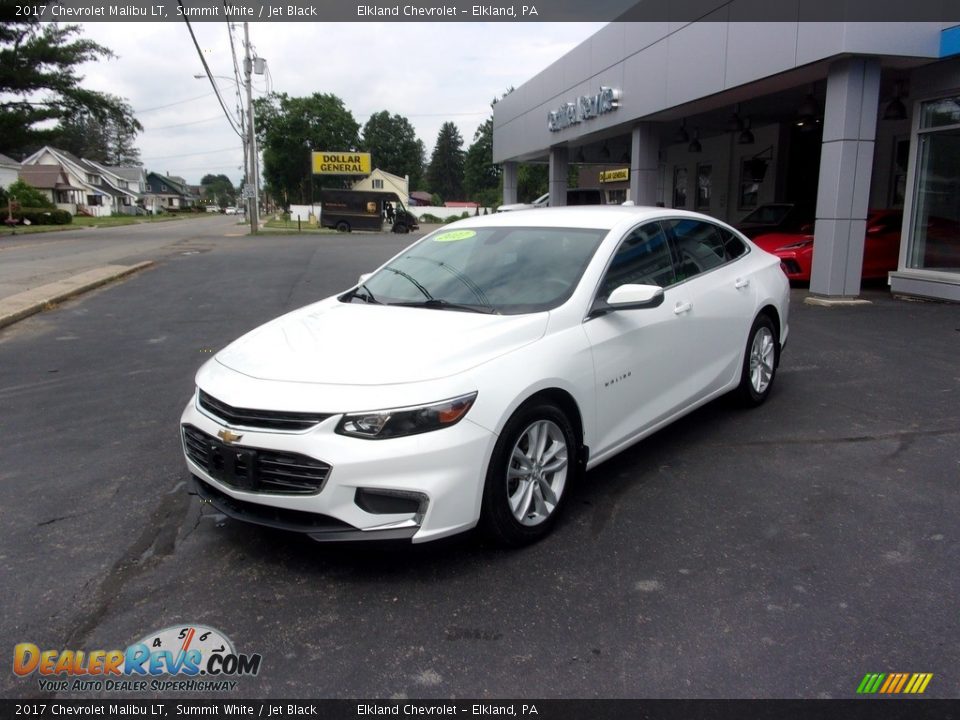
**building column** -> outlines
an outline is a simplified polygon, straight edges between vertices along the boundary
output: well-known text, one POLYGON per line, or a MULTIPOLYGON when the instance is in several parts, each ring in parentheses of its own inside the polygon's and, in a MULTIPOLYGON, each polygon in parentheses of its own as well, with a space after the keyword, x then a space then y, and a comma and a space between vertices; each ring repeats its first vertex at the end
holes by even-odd
POLYGON ((850 297, 859 295, 861 279, 864 243, 879 102, 880 69, 879 60, 872 58, 849 58, 833 64, 829 69, 817 196, 815 240, 810 290, 812 294, 830 297, 850 297))
POLYGON ((518 202, 517 198, 518 182, 518 164, 513 161, 508 161, 503 163, 503 204, 514 204, 518 202))
POLYGON ((629 199, 637 205, 654 206, 657 199, 657 188, 659 153, 659 140, 656 134, 654 123, 639 123, 633 127, 631 141, 631 159, 629 199))
POLYGON ((550 206, 554 207, 566 205, 569 164, 568 159, 568 150, 564 145, 550 148, 548 186, 550 206))

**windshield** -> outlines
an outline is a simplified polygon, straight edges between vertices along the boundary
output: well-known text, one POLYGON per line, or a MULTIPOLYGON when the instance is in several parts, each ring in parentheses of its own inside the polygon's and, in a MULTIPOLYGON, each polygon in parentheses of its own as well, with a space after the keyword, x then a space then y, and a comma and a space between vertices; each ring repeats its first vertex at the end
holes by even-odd
POLYGON ((599 229, 516 227, 443 229, 423 239, 366 280, 358 291, 342 297, 346 300, 508 314, 516 314, 545 311, 557 307, 570 297, 588 263, 607 231, 599 229))

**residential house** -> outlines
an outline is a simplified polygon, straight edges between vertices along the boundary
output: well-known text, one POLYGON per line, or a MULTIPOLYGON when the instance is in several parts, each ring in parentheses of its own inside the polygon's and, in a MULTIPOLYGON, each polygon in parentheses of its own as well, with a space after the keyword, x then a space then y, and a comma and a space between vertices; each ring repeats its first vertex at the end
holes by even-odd
POLYGON ((5 189, 18 179, 20 167, 20 163, 4 155, 0 154, 0 188, 5 189))
POLYGON ((146 176, 146 190, 144 198, 145 206, 149 213, 155 214, 161 211, 175 211, 191 207, 199 202, 199 195, 193 192, 184 179, 176 176, 166 175, 155 172, 149 172, 146 176))
MULTIPOLYGON (((135 213, 141 197, 137 189, 130 187, 130 182, 111 167, 82 159, 65 150, 45 146, 24 160, 23 167, 32 166, 60 167, 66 182, 58 181, 63 186, 56 202, 57 206, 74 214, 84 214, 98 216, 108 216, 114 213, 135 213)), ((53 173, 38 173, 32 173, 35 178, 42 176, 48 185, 53 173)), ((57 187, 40 189, 56 191, 57 187)))
POLYGON ((19 179, 43 193, 57 208, 67 210, 72 213, 76 212, 77 206, 83 204, 85 196, 84 188, 73 186, 67 173, 61 165, 22 165, 19 172, 19 179))
POLYGON ((433 201, 430 193, 423 191, 414 191, 410 193, 410 205, 419 206, 431 206, 433 201))
POLYGON ((371 174, 356 182, 351 186, 355 190, 395 192, 405 207, 409 205, 409 183, 407 178, 397 176, 378 168, 373 170, 371 174))

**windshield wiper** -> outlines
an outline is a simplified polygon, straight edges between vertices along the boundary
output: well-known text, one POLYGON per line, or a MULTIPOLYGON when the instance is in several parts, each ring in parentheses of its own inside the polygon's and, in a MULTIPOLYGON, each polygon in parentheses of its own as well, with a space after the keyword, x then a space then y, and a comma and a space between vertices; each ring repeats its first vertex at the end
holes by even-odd
POLYGON ((461 310, 485 314, 499 314, 498 310, 491 306, 465 304, 450 302, 446 300, 438 298, 431 298, 427 300, 414 302, 410 302, 388 303, 393 306, 408 307, 415 307, 444 310, 461 310))
POLYGON ((339 298, 342 301, 350 302, 354 297, 367 303, 374 304, 382 304, 379 300, 378 301, 364 283, 351 290, 339 298))
POLYGON ((421 292, 428 301, 433 299, 433 297, 423 285, 413 277, 407 273, 392 266, 385 266, 384 269, 392 272, 406 279, 417 288, 417 290, 421 292))

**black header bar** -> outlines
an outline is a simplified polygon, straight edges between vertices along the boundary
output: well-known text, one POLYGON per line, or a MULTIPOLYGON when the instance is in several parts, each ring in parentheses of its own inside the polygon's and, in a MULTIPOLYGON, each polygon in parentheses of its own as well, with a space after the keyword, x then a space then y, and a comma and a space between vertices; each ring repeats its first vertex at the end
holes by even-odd
POLYGON ((19 18, 35 18, 43 22, 109 22, 113 21, 182 22, 185 17, 192 22, 250 21, 257 22, 564 22, 591 21, 674 22, 708 21, 833 22, 849 21, 890 22, 960 22, 957 0, 642 0, 525 0, 517 3, 507 0, 486 3, 468 0, 181 0, 62 0, 47 2, 40 0, 3 0, 4 14, 19 18))

